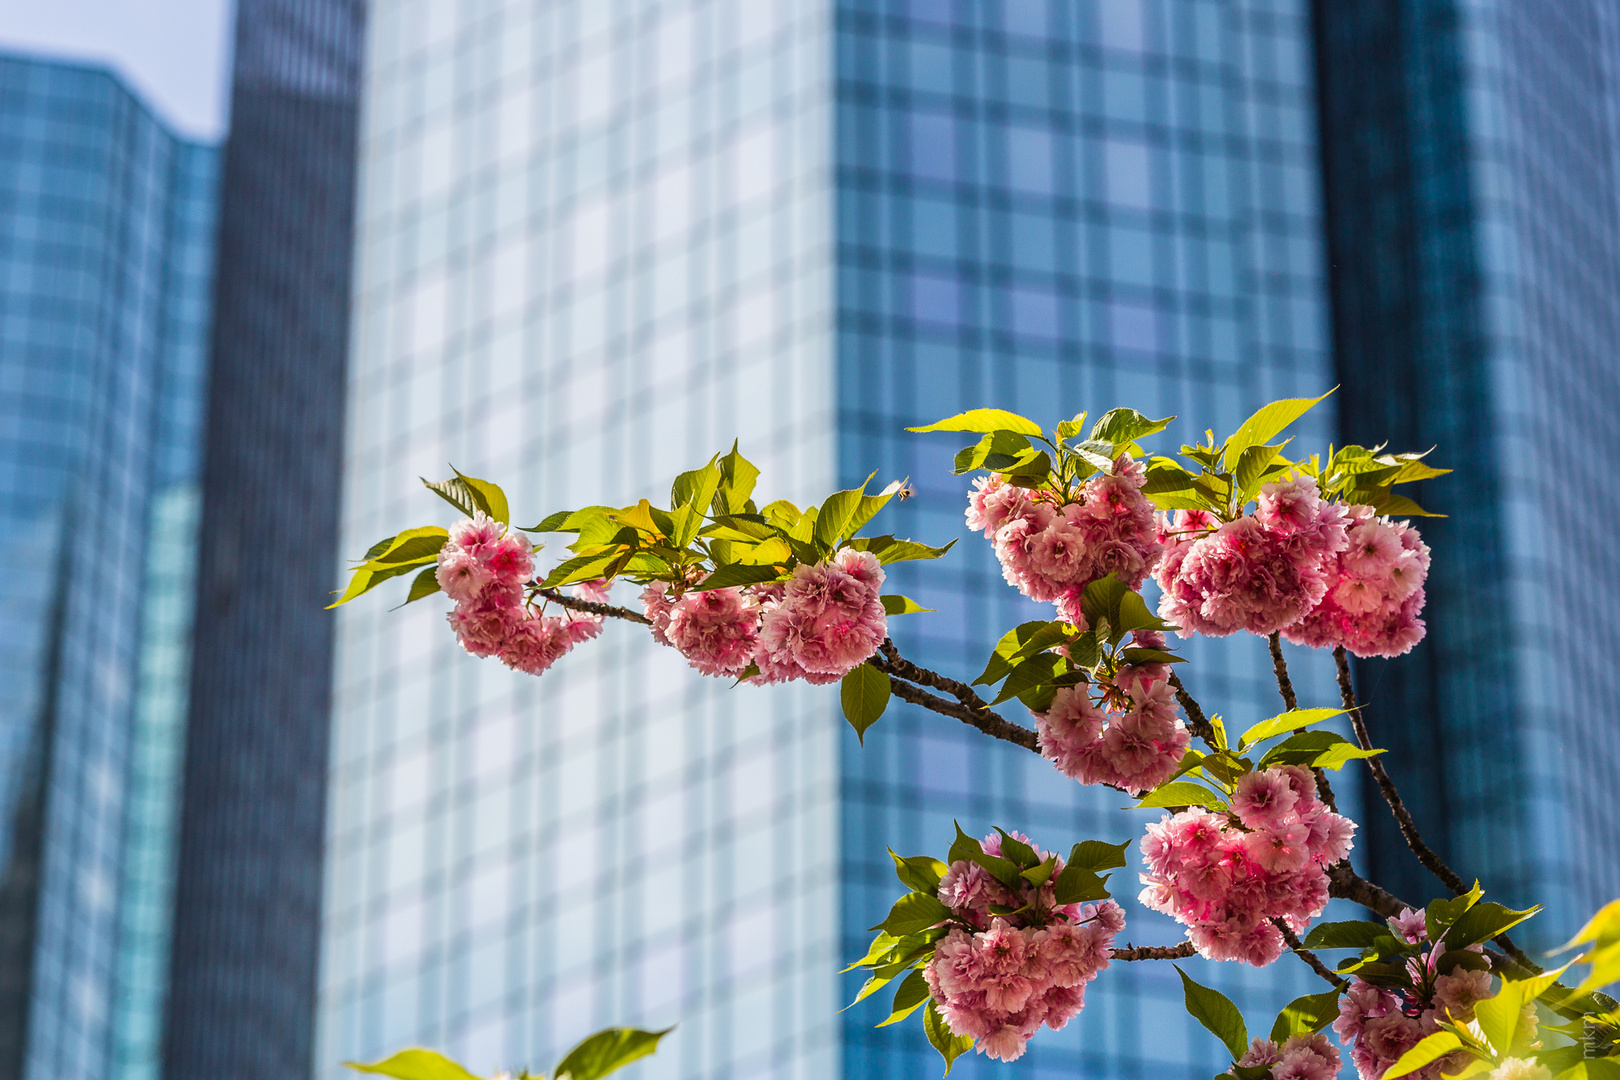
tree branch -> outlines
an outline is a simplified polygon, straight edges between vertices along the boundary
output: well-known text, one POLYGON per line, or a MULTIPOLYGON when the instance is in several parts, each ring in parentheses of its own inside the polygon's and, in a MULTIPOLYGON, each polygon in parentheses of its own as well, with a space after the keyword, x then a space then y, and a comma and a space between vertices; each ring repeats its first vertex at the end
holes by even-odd
POLYGON ((1267 637, 1274 667, 1274 672, 1278 687, 1286 709, 1290 711, 1298 708, 1297 699, 1282 652, 1279 632, 1274 631, 1267 637))
POLYGON ((1281 932, 1290 949, 1322 978, 1337 988, 1344 980, 1323 962, 1314 952, 1304 949, 1299 938, 1285 922, 1277 917, 1270 920, 1281 932))
POLYGON ((1123 948, 1111 949, 1110 959, 1124 961, 1171 960, 1188 958, 1195 955, 1196 951, 1191 942, 1184 942, 1176 946, 1164 947, 1134 947, 1127 942, 1123 948))
POLYGON ((567 609, 598 616, 616 618, 651 626, 651 620, 644 615, 627 608, 584 600, 562 594, 559 590, 552 588, 540 588, 535 591, 547 600, 567 609))
POLYGON ((1350 900, 1385 918, 1394 918, 1413 906, 1374 884, 1358 876, 1346 860, 1327 868, 1330 896, 1350 900))
POLYGON ((1215 729, 1198 703, 1185 688, 1173 669, 1167 678, 1187 718, 1189 731, 1213 748, 1217 747, 1215 729))
POLYGON ((890 677, 891 692, 902 699, 944 715, 954 717, 992 737, 1015 744, 1038 754, 1039 748, 1036 732, 1008 721, 993 711, 966 685, 923 668, 903 659, 887 638, 881 647, 883 654, 870 657, 867 662, 890 677), (912 683, 944 689, 955 694, 959 700, 954 702, 927 692, 912 683))

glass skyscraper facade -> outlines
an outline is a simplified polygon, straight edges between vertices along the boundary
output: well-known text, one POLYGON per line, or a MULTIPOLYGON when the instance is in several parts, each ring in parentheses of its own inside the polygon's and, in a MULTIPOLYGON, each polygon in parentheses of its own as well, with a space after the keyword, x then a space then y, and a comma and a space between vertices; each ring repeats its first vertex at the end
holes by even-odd
MULTIPOLYGON (((1343 437, 1436 449, 1434 459, 1458 472, 1423 485, 1419 500, 1448 517, 1422 523, 1435 549, 1426 614, 1430 639, 1410 656, 1356 668, 1376 742, 1392 749, 1391 766, 1424 833, 1458 869, 1516 907, 1543 901, 1549 911, 1525 929, 1532 942, 1551 948, 1620 892, 1620 833, 1613 828, 1612 795, 1620 778, 1620 730, 1613 721, 1620 625, 1609 601, 1620 589, 1620 558, 1594 525, 1616 484, 1607 463, 1620 451, 1620 365, 1620 18, 1611 5, 1585 0, 1380 0, 1358 5, 1318 3, 1328 215, 1336 353, 1344 388, 1343 437)), ((1410 898, 1435 892, 1384 815, 1372 815, 1367 845, 1379 878, 1410 898)))
POLYGON ((0 1077, 147 1078, 157 1075, 167 982, 179 773, 186 719, 199 457, 217 199, 218 152, 180 139, 106 70, 7 54, 0 57, 0 538, 8 573, 0 588, 0 911, 0 1077))
MULTIPOLYGON (((1262 401, 1331 387, 1312 45, 1303 1, 911 2, 453 3, 385 0, 372 8, 365 88, 342 548, 353 557, 383 535, 444 515, 415 479, 459 470, 505 483, 517 516, 649 495, 735 438, 764 468, 761 490, 803 502, 866 476, 912 477, 918 496, 887 513, 895 530, 933 543, 961 534, 966 481, 948 477, 951 438, 906 436, 903 427, 979 404, 1016 408, 1046 422, 1119 404, 1184 417, 1177 434, 1232 427, 1262 401)), ((641 1076, 929 1076, 932 1052, 906 1027, 873 1033, 875 1004, 836 1014, 858 985, 835 975, 896 891, 886 850, 944 852, 954 816, 973 831, 1019 827, 1049 846, 1138 835, 1141 825, 1031 756, 897 704, 859 747, 827 688, 731 689, 696 675, 638 631, 617 625, 538 680, 465 657, 444 627, 441 597, 396 612, 374 596, 339 613, 318 1069, 419 1041, 462 1056, 472 1068, 546 1067, 576 1038, 607 1023, 681 1024, 641 1076)), ((1205 1077, 1219 1047, 1181 1011, 1179 983, 1168 966, 1116 966, 1092 987, 1086 1012, 1063 1034, 1043 1036, 1011 1074, 1205 1077)), ((896 587, 940 611, 894 627, 904 650, 949 672, 973 674, 1000 633, 1035 613, 1003 585, 983 541, 969 537, 943 562, 896 572, 896 587)), ((1193 691, 1236 723, 1281 711, 1262 642, 1191 644, 1193 691)), ((1198 973, 1266 1017, 1312 979, 1300 964, 1256 971, 1199 963, 1198 973)), ((1174 928, 1134 905, 1133 868, 1116 877, 1136 943, 1174 941, 1174 928)), ((1325 658, 1289 650, 1306 701, 1335 701, 1325 658)), ((1325 444, 1335 428, 1330 406, 1300 425, 1301 441, 1325 444)))

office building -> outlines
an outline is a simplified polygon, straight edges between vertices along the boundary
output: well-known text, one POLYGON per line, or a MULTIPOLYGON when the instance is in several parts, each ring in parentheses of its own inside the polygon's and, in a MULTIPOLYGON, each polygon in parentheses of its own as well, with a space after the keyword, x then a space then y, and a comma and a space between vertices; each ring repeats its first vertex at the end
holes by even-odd
POLYGON ((223 153, 216 309, 203 476, 194 673, 184 781, 171 997, 165 1040, 165 1076, 283 1078, 309 1075, 313 1040, 333 623, 325 611, 335 558, 352 237, 359 56, 365 6, 358 0, 242 0, 237 4, 229 134, 223 153))
POLYGON ((114 76, 100 68, 9 54, 0 57, 0 534, 9 571, 0 585, 0 967, 0 1077, 149 1078, 157 1075, 168 980, 178 789, 189 683, 189 642, 196 541, 200 440, 217 200, 218 149, 180 139, 114 76))
MULTIPOLYGON (((1613 485, 1607 463, 1620 449, 1620 421, 1610 406, 1620 394, 1620 69, 1620 22, 1611 6, 1593 2, 1378 3, 1320 5, 1324 140, 1336 353, 1343 390, 1343 438, 1435 449, 1433 460, 1458 471, 1422 485, 1420 501, 1448 517, 1422 523, 1436 551, 1428 589, 1429 641, 1407 658, 1356 666, 1376 742, 1391 748, 1394 772, 1423 832, 1460 872, 1515 906, 1544 902, 1549 910, 1524 930, 1530 941, 1549 948, 1567 939, 1595 909, 1620 894, 1620 842, 1609 806, 1620 768, 1620 731, 1612 721, 1620 627, 1607 601, 1620 589, 1620 561, 1595 522, 1613 485)), ((1370 817, 1373 868, 1401 894, 1423 898, 1439 889, 1409 855, 1387 814, 1370 817)))
MULTIPOLYGON (((1046 421, 1121 404, 1184 416, 1178 435, 1234 426, 1258 403, 1331 387, 1312 47, 1304 2, 894 2, 450 4, 384 0, 373 6, 366 67, 342 549, 351 557, 404 526, 449 519, 417 480, 459 470, 505 483, 517 517, 660 494, 674 474, 740 438, 772 496, 808 501, 879 468, 883 479, 911 476, 919 495, 887 513, 893 529, 935 543, 961 534, 965 481, 946 476, 954 442, 900 430, 978 404, 1015 408, 1046 421)), ((697 676, 636 628, 615 625, 538 680, 463 655, 444 626, 442 597, 391 612, 386 590, 339 613, 318 1075, 412 1042, 442 1047, 478 1070, 549 1066, 573 1040, 606 1023, 681 1024, 641 1076, 824 1077, 931 1076, 933 1052, 910 1026, 876 1032, 877 1002, 839 1014, 859 979, 837 975, 897 890, 885 849, 943 854, 954 817, 974 832, 1020 827, 1050 847, 1141 833, 1114 793, 1079 788, 1039 761, 937 716, 894 707, 859 747, 828 688, 735 689, 697 676)), ((1210 1076, 1219 1046, 1182 1011, 1180 986, 1168 965, 1116 966, 1090 989, 1087 1011, 1063 1033, 1043 1035, 1008 1075, 1210 1076)), ((894 629, 908 654, 970 676, 1001 632, 1035 613, 1002 584, 982 539, 968 537, 944 562, 896 572, 896 587, 940 611, 894 629)), ((1280 711, 1263 643, 1192 643, 1194 691, 1234 721, 1280 711)), ((1260 972, 1201 962, 1197 971, 1265 1018, 1313 979, 1300 964, 1260 972)), ((1138 908, 1129 871, 1117 878, 1136 942, 1172 942, 1176 929, 1138 908)), ((1327 658, 1290 650, 1307 701, 1335 700, 1327 658)), ((1334 417, 1328 406, 1299 427, 1302 440, 1326 444, 1334 417)))

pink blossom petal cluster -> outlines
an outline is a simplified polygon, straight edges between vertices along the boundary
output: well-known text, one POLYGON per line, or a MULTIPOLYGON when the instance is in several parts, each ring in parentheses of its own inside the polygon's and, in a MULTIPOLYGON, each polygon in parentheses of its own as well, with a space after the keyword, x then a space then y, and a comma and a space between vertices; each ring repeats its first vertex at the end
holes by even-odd
POLYGON ((1326 867, 1343 859, 1351 847, 1355 823, 1327 808, 1318 798, 1312 773, 1296 766, 1284 766, 1247 774, 1239 780, 1230 813, 1194 808, 1162 819, 1148 826, 1141 848, 1148 872, 1141 875, 1141 902, 1148 908, 1171 916, 1187 927, 1188 938, 1207 959, 1241 960, 1258 967, 1275 961, 1285 947, 1282 932, 1270 921, 1277 918, 1299 933, 1324 909, 1328 895, 1326 867))
POLYGON ((1181 635, 1224 636, 1243 630, 1264 636, 1290 625, 1315 608, 1328 593, 1334 556, 1346 549, 1348 516, 1343 506, 1321 500, 1314 479, 1303 477, 1264 484, 1254 513, 1222 523, 1203 511, 1175 511, 1160 517, 1156 534, 1165 548, 1155 576, 1163 591, 1159 607, 1160 617, 1179 626, 1181 635))
MULTIPOLYGON (((1086 985, 1108 966, 1112 942, 1124 925, 1123 911, 1112 900, 1096 904, 1055 906, 1050 882, 1039 889, 1026 883, 1017 895, 973 862, 957 861, 950 866, 939 887, 939 897, 966 926, 955 927, 938 944, 923 974, 941 1016, 956 1035, 974 1038, 977 1051, 997 1060, 1012 1061, 1022 1056, 1030 1038, 1043 1026, 1058 1031, 1083 1008, 1086 985), (991 915, 991 904, 1022 909, 1011 915, 991 915)), ((1000 855, 1000 835, 991 835, 982 844, 986 854, 1000 855)), ((1009 834, 1027 843, 1027 837, 1009 834)))
POLYGON ((886 573, 872 554, 844 547, 825 563, 798 566, 787 581, 737 588, 690 590, 674 596, 665 582, 654 582, 641 597, 655 638, 678 649, 694 668, 707 675, 736 677, 755 664, 759 674, 748 677, 751 684, 765 684, 802 679, 817 685, 835 682, 874 654, 888 632, 880 592, 886 573))
POLYGON ((1346 547, 1325 565, 1328 587, 1319 602, 1298 621, 1282 630, 1283 636, 1296 643, 1314 647, 1341 646, 1360 657, 1391 657, 1405 654, 1423 638, 1427 629, 1420 616, 1425 600, 1424 586, 1430 563, 1430 551, 1412 524, 1378 516, 1370 506, 1353 505, 1345 507, 1349 521, 1346 547))
MULTIPOLYGON (((526 537, 481 513, 456 521, 438 555, 436 577, 442 589, 456 603, 447 620, 466 652, 478 657, 495 656, 512 669, 535 675, 541 674, 576 645, 599 635, 603 617, 564 610, 559 615, 541 616, 524 603, 524 586, 533 576, 532 549, 526 537)), ((578 587, 582 599, 605 603, 607 595, 604 583, 594 582, 578 587)))
MULTIPOLYGON (((1361 1080, 1380 1080, 1389 1067, 1421 1039, 1438 1030, 1442 1019, 1465 1025, 1474 1019, 1474 1005, 1491 995, 1491 975, 1487 969, 1474 970, 1462 963, 1455 964, 1450 971, 1436 974, 1437 960, 1451 953, 1446 945, 1432 946, 1427 943, 1424 912, 1407 909, 1388 923, 1397 936, 1408 944, 1421 946, 1417 956, 1409 960, 1404 984, 1379 986, 1354 978, 1340 1002, 1340 1016, 1332 1025, 1341 1042, 1350 1048, 1351 1059, 1361 1080)), ((1420 1080, 1437 1080, 1443 1073, 1454 1072, 1469 1060, 1466 1055, 1454 1053, 1410 1074, 1420 1080)), ((1475 944, 1462 951, 1481 955, 1483 947, 1475 944)))
POLYGON ((1290 1037, 1279 1047, 1276 1043, 1256 1037, 1247 1053, 1235 1063, 1240 1067, 1270 1067, 1272 1080, 1332 1080, 1339 1075, 1341 1061, 1337 1048, 1322 1034, 1301 1033, 1290 1037))
POLYGON ((1084 784, 1109 784, 1138 795, 1164 782, 1176 770, 1190 743, 1189 733, 1177 714, 1175 702, 1167 681, 1167 665, 1157 664, 1122 668, 1116 676, 1116 694, 1106 701, 1124 699, 1125 709, 1105 709, 1091 699, 1088 685, 1059 688, 1046 712, 1035 714, 1039 751, 1065 775, 1084 784))
POLYGON ((1153 506, 1142 492, 1146 471, 1128 455, 1120 455, 1110 471, 1093 475, 1071 501, 1060 501, 1058 494, 1013 486, 997 475, 976 480, 965 515, 968 525, 991 540, 1006 581, 1032 600, 1058 602, 1061 616, 1082 625, 1078 600, 1086 585, 1113 573, 1134 590, 1151 572, 1162 550, 1156 539, 1153 506))

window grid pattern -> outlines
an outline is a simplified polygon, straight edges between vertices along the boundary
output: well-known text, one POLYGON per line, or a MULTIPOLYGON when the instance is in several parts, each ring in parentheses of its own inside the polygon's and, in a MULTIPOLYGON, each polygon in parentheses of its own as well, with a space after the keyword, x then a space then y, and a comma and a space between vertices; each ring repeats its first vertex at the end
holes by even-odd
POLYGON ((195 480, 199 390, 208 307, 216 151, 180 141, 104 70, 15 56, 0 57, 0 471, 0 505, 8 566, 35 568, 0 585, 0 679, 9 691, 0 707, 0 799, 7 831, 0 839, 0 971, 0 1075, 11 1077, 103 1077, 154 1065, 153 1016, 162 1010, 166 986, 164 907, 172 878, 173 820, 153 807, 172 804, 184 703, 184 625, 153 625, 153 608, 183 602, 195 533, 183 526, 163 528, 164 501, 195 480), (166 694, 145 678, 148 658, 176 649, 166 694))
MULTIPOLYGON (((343 553, 445 511, 415 480, 456 468, 503 482, 520 516, 593 502, 659 498, 674 475, 738 437, 772 493, 802 502, 832 489, 834 463, 830 285, 828 13, 814 2, 456 4, 395 0, 374 5, 366 69, 343 553)), ((612 626, 538 680, 464 655, 443 626, 442 596, 394 613, 374 597, 339 612, 318 1075, 414 1041, 445 1048, 482 1074, 498 1067, 547 1069, 570 1043, 604 1024, 681 1025, 637 1074, 646 1077, 824 1077, 837 1073, 836 927, 837 723, 825 691, 739 689, 700 678, 636 627, 612 626)))
MULTIPOLYGON (((1333 384, 1326 332, 1311 52, 1304 4, 1134 0, 1066 4, 1031 1, 914 3, 846 1, 838 6, 837 74, 839 461, 843 481, 910 476, 918 494, 892 512, 901 533, 934 543, 963 538, 944 562, 895 568, 891 584, 939 613, 898 621, 893 631, 904 652, 941 671, 973 674, 1003 630, 1051 611, 1020 600, 1004 583, 986 542, 963 527, 967 479, 948 476, 958 439, 906 434, 902 429, 983 404, 1013 409, 1045 423, 1123 403, 1153 415, 1180 414, 1179 434, 1231 428, 1270 398, 1319 394, 1333 384)), ((1013 827, 1058 850, 1082 838, 1133 839, 1142 825, 1117 814, 1118 795, 1079 787, 1026 751, 991 743, 963 725, 896 704, 864 740, 843 739, 842 953, 854 958, 898 891, 885 844, 905 854, 944 853, 957 820, 972 834, 1013 827)), ((1181 987, 1169 965, 1117 965, 1089 987, 1087 1009, 1062 1034, 1043 1033, 1011 1068, 974 1056, 955 1065, 967 1075, 1205 1077, 1224 1063, 1217 1044, 1184 1013, 1181 987)), ((1242 724, 1280 711, 1264 642, 1245 638, 1187 643, 1189 688, 1209 707, 1242 724)), ((844 1014, 845 1077, 926 1076, 935 1054, 912 1025, 872 1031, 885 1012, 881 999, 844 1014)), ((1270 1015, 1315 978, 1295 964, 1263 970, 1195 961, 1196 978, 1222 987, 1254 1016, 1270 1015)), ((1177 928, 1135 904, 1134 864, 1113 877, 1134 943, 1171 943, 1177 928)), ((1303 701, 1335 701, 1329 657, 1286 647, 1303 701)), ((1325 448, 1334 419, 1325 406, 1302 424, 1298 444, 1325 448)))

